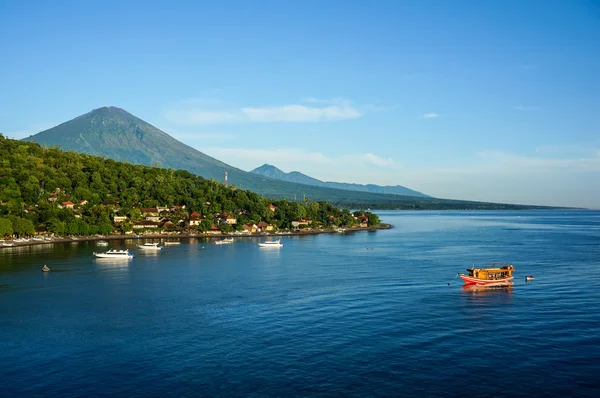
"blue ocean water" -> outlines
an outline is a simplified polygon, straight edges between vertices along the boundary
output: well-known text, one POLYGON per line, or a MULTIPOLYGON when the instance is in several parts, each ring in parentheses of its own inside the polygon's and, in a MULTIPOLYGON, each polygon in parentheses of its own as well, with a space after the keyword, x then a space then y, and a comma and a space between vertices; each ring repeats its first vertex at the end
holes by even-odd
POLYGON ((318 396, 600 396, 600 211, 444 212, 379 212, 383 221, 395 225, 391 230, 282 238, 282 249, 262 249, 256 244, 264 239, 243 238, 230 245, 215 245, 206 240, 188 239, 159 253, 143 253, 136 249, 137 241, 111 241, 111 248, 130 248, 138 256, 129 262, 102 261, 90 256, 99 249, 92 242, 0 249, 0 395, 5 396, 318 396), (478 291, 465 290, 456 275, 474 264, 481 265, 490 262, 511 262, 516 268, 513 288, 478 291), (47 274, 39 270, 44 263, 53 270, 47 274), (535 281, 526 284, 524 276, 535 275, 535 281))

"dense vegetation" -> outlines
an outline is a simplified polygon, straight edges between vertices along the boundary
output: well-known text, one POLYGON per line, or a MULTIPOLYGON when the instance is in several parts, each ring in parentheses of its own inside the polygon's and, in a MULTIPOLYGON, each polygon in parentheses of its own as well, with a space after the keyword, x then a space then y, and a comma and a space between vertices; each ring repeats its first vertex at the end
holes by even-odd
MULTIPOLYGON (((278 228, 290 228, 292 220, 311 219, 310 226, 353 226, 359 222, 348 210, 341 210, 326 202, 305 200, 301 203, 285 200, 274 200, 262 197, 252 192, 225 186, 221 183, 196 176, 187 171, 134 165, 109 159, 62 150, 56 147, 47 147, 34 143, 7 139, 0 134, 0 236, 15 234, 20 235, 32 235, 35 227, 44 225, 48 231, 60 234, 76 235, 109 234, 115 229, 114 215, 128 216, 128 221, 117 226, 123 232, 131 231, 131 222, 142 219, 142 208, 186 206, 168 214, 173 220, 173 229, 183 228, 182 220, 194 211, 206 219, 197 229, 206 230, 212 226, 216 215, 224 213, 234 214, 237 220, 237 226, 223 224, 221 228, 225 232, 233 228, 242 228, 242 224, 264 221, 278 228), (60 207, 67 201, 74 203, 76 208, 60 207), (274 212, 267 208, 270 203, 278 208, 274 212)), ((370 225, 380 224, 377 215, 366 212, 370 225)))

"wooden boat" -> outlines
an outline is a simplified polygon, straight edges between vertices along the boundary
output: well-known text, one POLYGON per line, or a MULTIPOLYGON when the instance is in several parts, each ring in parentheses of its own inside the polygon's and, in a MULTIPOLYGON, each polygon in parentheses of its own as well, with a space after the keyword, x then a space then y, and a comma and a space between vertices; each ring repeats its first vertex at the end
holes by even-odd
POLYGON ((483 268, 477 268, 473 267, 467 270, 468 274, 458 274, 466 284, 471 284, 483 286, 506 286, 511 284, 511 280, 514 278, 512 273, 515 269, 512 264, 500 263, 492 263, 483 268))

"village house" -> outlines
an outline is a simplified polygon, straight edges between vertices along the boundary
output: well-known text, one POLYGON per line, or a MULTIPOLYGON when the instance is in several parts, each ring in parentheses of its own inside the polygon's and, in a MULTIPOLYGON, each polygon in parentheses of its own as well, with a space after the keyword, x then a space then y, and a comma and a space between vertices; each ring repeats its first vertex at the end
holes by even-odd
POLYGON ((224 223, 231 225, 235 225, 237 223, 237 219, 229 214, 230 213, 222 212, 217 217, 219 224, 224 223))
POLYGON ((149 215, 145 217, 145 220, 150 221, 160 222, 161 221, 161 217, 159 216, 153 216, 149 215))
POLYGON ((257 224, 249 223, 243 225, 244 231, 246 231, 249 233, 253 233, 257 232, 258 228, 257 224))
POLYGON ((119 216, 115 215, 113 219, 113 222, 116 223, 121 223, 127 220, 129 218, 126 216, 119 216))
POLYGON ((359 226, 362 227, 367 227, 368 225, 368 217, 365 215, 359 215, 361 216, 357 216, 353 217, 359 222, 359 226))
POLYGON ((145 217, 150 216, 158 216, 159 214, 158 209, 156 208, 141 208, 142 217, 143 216, 145 217))
POLYGON ((267 207, 267 209, 273 212, 275 212, 277 208, 277 207, 272 204, 269 204, 267 207))
POLYGON ((301 227, 305 227, 309 225, 312 221, 310 219, 304 218, 300 218, 302 219, 292 221, 291 223, 293 228, 299 229, 301 227))
POLYGON ((70 201, 65 201, 60 205, 58 205, 59 208, 63 208, 72 209, 74 208, 74 203, 70 201))
POLYGON ((79 206, 83 206, 89 203, 88 202, 88 201, 84 199, 82 200, 80 200, 79 205, 79 206))
POLYGON ((257 224, 257 231, 260 232, 272 231, 274 229, 273 225, 270 224, 264 221, 262 221, 257 224))
POLYGON ((155 228, 160 228, 160 223, 158 222, 144 220, 142 221, 134 222, 133 225, 133 229, 140 230, 138 229, 155 228))
POLYGON ((194 212, 190 215, 189 226, 196 226, 200 225, 202 221, 204 221, 205 218, 201 216, 198 212, 194 212))
POLYGON ((213 224, 209 230, 205 233, 215 235, 217 234, 221 234, 221 232, 217 226, 213 224))

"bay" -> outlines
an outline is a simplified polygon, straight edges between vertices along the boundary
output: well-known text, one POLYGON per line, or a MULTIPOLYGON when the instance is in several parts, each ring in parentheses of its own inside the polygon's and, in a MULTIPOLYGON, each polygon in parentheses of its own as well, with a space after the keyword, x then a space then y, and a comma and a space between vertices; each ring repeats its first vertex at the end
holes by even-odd
POLYGON ((600 211, 516 211, 378 212, 383 222, 395 225, 392 230, 282 237, 283 248, 258 248, 261 238, 241 238, 231 245, 215 245, 203 239, 182 239, 182 245, 168 246, 159 253, 143 253, 135 247, 143 240, 111 241, 111 248, 129 248, 137 257, 127 262, 94 259, 91 252, 105 250, 87 242, 0 249, 0 364, 0 391, 3 396, 317 396, 546 395, 595 396, 600 390, 600 211), (465 290, 456 274, 472 266, 492 262, 510 262, 516 267, 514 287, 482 291, 465 290), (535 281, 526 284, 524 276, 535 275, 535 281), (44 263, 53 271, 41 273, 44 263))

